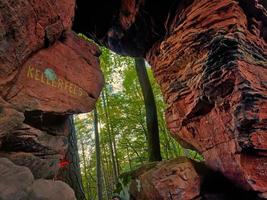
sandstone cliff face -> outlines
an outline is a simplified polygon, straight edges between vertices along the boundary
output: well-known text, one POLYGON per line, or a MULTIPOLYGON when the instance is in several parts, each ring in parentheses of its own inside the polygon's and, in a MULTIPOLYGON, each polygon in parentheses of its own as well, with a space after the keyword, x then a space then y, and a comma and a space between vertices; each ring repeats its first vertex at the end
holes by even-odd
POLYGON ((267 159, 266 154, 267 122, 266 107, 267 88, 265 84, 267 77, 267 44, 264 37, 264 21, 252 18, 250 23, 246 12, 242 9, 242 5, 235 1, 203 1, 195 1, 173 20, 169 33, 164 40, 155 45, 147 55, 147 58, 153 67, 154 73, 161 87, 167 103, 166 119, 173 136, 190 148, 194 148, 204 156, 207 165, 215 170, 219 170, 227 177, 246 188, 265 193, 267 189, 267 159))
MULTIPOLYGON (((96 46, 81 39, 71 30, 75 6, 75 0, 65 0, 61 1, 47 0, 34 1, 30 0, 0 0, 0 7, 0 156, 8 158, 18 165, 28 167, 31 171, 35 178, 56 178, 57 172, 60 167, 59 163, 65 156, 68 144, 67 138, 69 130, 66 122, 70 114, 92 111, 103 84, 103 78, 99 66, 99 59, 100 51, 96 46)), ((33 186, 33 199, 52 199, 49 197, 37 197, 37 186, 33 186)), ((0 178, 4 174, 0 171, 0 178)))
MULTIPOLYGON (((206 164, 214 170, 219 171, 236 184, 241 186, 247 190, 257 191, 261 197, 267 198, 267 128, 267 103, 266 99, 267 91, 266 83, 267 77, 267 15, 266 0, 217 0, 159 1, 155 2, 143 0, 124 1, 120 4, 116 4, 110 9, 109 16, 104 16, 105 26, 100 25, 96 19, 94 30, 84 22, 76 20, 74 28, 92 33, 97 41, 122 54, 145 57, 150 64, 161 88, 167 104, 166 119, 173 136, 186 147, 197 150, 204 156, 206 164)), ((78 0, 78 12, 83 12, 79 7, 82 3, 78 0)))

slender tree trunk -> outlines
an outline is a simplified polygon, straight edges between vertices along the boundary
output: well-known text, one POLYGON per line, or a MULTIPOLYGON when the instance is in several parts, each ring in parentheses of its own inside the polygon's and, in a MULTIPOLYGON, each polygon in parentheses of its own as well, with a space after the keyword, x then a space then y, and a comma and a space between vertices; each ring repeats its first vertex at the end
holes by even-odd
POLYGON ((107 199, 110 199, 112 194, 111 193, 111 184, 112 186, 110 179, 111 176, 112 178, 112 173, 110 173, 110 163, 106 152, 107 152, 105 145, 102 146, 103 152, 103 157, 104 157, 103 161, 105 161, 102 163, 106 163, 106 167, 104 164, 102 168, 104 180, 104 184, 106 192, 106 195, 107 199))
MULTIPOLYGON (((109 178, 110 177, 112 176, 109 169, 110 169, 110 160, 108 158, 107 154, 108 150, 106 150, 106 145, 103 141, 101 144, 100 142, 100 146, 102 150, 101 153, 101 159, 102 163, 101 167, 102 171, 102 176, 103 184, 105 191, 105 196, 107 200, 109 200, 110 199, 112 194, 111 194, 110 190, 111 186, 110 186, 111 184, 109 178)), ((102 107, 100 107, 100 112, 98 112, 98 121, 100 125, 101 123, 101 118, 99 113, 102 113, 102 107)), ((103 137, 104 139, 104 136, 101 136, 101 132, 100 135, 101 139, 103 137)))
POLYGON ((59 173, 59 178, 68 184, 69 184, 72 189, 74 190, 77 200, 86 200, 85 195, 83 191, 81 173, 79 162, 79 156, 78 152, 77 141, 74 123, 73 116, 70 116, 68 120, 68 128, 69 132, 68 141, 68 148, 66 156, 66 161, 62 161, 64 162, 68 162, 68 164, 61 169, 59 173))
POLYGON ((161 161, 162 159, 160 149, 159 131, 158 128, 157 111, 153 92, 149 79, 146 68, 144 59, 140 58, 136 58, 135 61, 135 65, 137 74, 141 87, 144 99, 146 111, 146 121, 148 133, 148 143, 149 157, 149 161, 161 161))
POLYGON ((95 138, 96 159, 97 175, 97 192, 98 200, 102 200, 103 198, 102 189, 103 191, 102 184, 102 177, 101 164, 101 160, 100 143, 99 139, 98 124, 98 119, 97 110, 95 107, 94 112, 94 120, 95 138))
POLYGON ((116 142, 115 137, 114 131, 111 121, 110 123, 110 119, 109 115, 110 117, 109 103, 109 99, 107 93, 105 88, 104 90, 106 98, 106 102, 107 116, 108 123, 110 126, 111 133, 113 145, 114 153, 116 168, 116 178, 117 180, 120 173, 119 170, 120 172, 119 162, 117 154, 116 142))
POLYGON ((106 199, 111 199, 109 197, 109 193, 108 188, 109 188, 107 184, 106 176, 105 171, 103 166, 102 164, 102 169, 103 179, 103 183, 105 190, 104 189, 105 193, 106 199))
POLYGON ((132 166, 131 159, 129 154, 129 150, 128 146, 126 146, 127 156, 129 164, 130 170, 131 172, 132 170, 132 166))
POLYGON ((83 141, 81 141, 82 156, 83 166, 83 171, 85 178, 86 181, 85 182, 86 188, 84 188, 85 193, 86 191, 86 196, 88 200, 92 199, 91 194, 92 194, 89 181, 90 181, 90 178, 88 174, 87 165, 85 153, 85 150, 83 141))
POLYGON ((117 175, 116 166, 116 162, 114 154, 113 144, 110 126, 108 118, 107 108, 106 103, 106 99, 104 93, 102 93, 102 97, 104 109, 106 121, 107 125, 108 133, 109 146, 111 155, 112 165, 113 174, 115 186, 117 183, 118 178, 117 175))
POLYGON ((120 171, 120 167, 118 158, 117 151, 116 142, 114 134, 113 135, 113 139, 114 153, 116 164, 116 173, 117 179, 119 177, 120 171))

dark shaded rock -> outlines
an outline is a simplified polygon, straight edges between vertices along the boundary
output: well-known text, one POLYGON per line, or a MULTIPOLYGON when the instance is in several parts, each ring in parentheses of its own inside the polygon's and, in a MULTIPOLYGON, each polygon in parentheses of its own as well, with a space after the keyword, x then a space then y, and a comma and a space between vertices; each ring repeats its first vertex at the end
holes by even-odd
POLYGON ((35 181, 34 182, 31 191, 28 198, 30 200, 60 200, 58 199, 67 200, 74 200, 76 199, 73 191, 67 184, 61 181, 55 181, 40 179, 35 181))
POLYGON ((73 190, 65 183, 60 181, 47 180, 41 179, 35 180, 30 170, 26 167, 16 165, 9 160, 5 158, 0 158, 0 199, 3 200, 56 200, 60 199, 69 200, 76 200, 73 190))
MULTIPOLYGON (((81 32, 95 39, 98 43, 106 45, 114 51, 124 55, 139 56, 144 56, 145 54, 155 42, 163 37, 166 31, 165 23, 173 14, 177 12, 175 9, 178 3, 173 0, 160 0, 156 1, 148 0, 130 0, 120 1, 116 0, 108 1, 95 1, 94 8, 87 12, 90 6, 88 2, 81 0, 76 1, 77 6, 73 29, 77 32, 81 32)), ((183 0, 178 2, 184 7, 192 1, 183 0)))
POLYGON ((3 200, 26 200, 31 186, 33 183, 34 179, 32 174, 30 170, 29 169, 25 167, 17 166, 14 164, 9 160, 5 158, 0 158, 0 199, 3 200))

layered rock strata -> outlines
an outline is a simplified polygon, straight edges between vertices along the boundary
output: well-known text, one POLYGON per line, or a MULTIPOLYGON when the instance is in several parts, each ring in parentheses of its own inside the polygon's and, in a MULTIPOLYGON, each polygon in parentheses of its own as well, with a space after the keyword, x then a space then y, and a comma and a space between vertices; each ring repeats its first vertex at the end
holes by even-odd
MULTIPOLYGON (((92 110, 98 97, 103 84, 103 77, 99 67, 99 58, 100 52, 97 46, 82 39, 71 30, 75 7, 75 0, 56 1, 52 0, 42 0, 38 1, 28 0, 0 0, 0 7, 0 156, 8 158, 17 165, 29 167, 35 179, 47 178, 51 179, 56 177, 61 164, 64 160, 68 145, 69 126, 67 121, 70 115, 77 113, 88 112, 92 110)), ((49 185, 45 182, 39 183, 34 184, 33 195, 37 200, 38 185, 49 185)), ((4 188, 0 187, 0 192, 4 188)))

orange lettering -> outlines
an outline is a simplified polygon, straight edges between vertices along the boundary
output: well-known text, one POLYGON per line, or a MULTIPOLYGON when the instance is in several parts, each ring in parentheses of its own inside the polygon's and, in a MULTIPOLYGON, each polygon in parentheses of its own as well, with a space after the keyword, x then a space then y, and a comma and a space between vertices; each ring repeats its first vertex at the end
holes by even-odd
POLYGON ((74 94, 73 91, 73 84, 71 83, 69 83, 69 92, 70 94, 74 94))
POLYGON ((46 84, 48 85, 52 85, 48 78, 46 76, 46 84))
POLYGON ((41 82, 45 84, 44 75, 44 73, 42 73, 41 76, 41 82))
POLYGON ((83 92, 82 88, 79 87, 78 90, 79 88, 79 95, 80 97, 83 96, 83 92))
POLYGON ((77 90, 76 92, 77 87, 74 83, 74 95, 77 96, 77 92, 76 94, 77 90))
POLYGON ((59 79, 58 80, 58 87, 59 89, 63 89, 63 80, 59 79))
POLYGON ((56 81, 54 80, 52 80, 52 86, 54 87, 58 87, 56 85, 56 81))
POLYGON ((64 88, 67 92, 68 90, 68 84, 69 86, 68 81, 65 80, 64 88))
POLYGON ((35 76, 34 77, 36 81, 40 81, 40 76, 41 78, 40 74, 41 76, 41 71, 37 69, 35 69, 35 76))
POLYGON ((28 66, 27 77, 34 79, 33 78, 33 71, 35 69, 30 66, 28 66))

